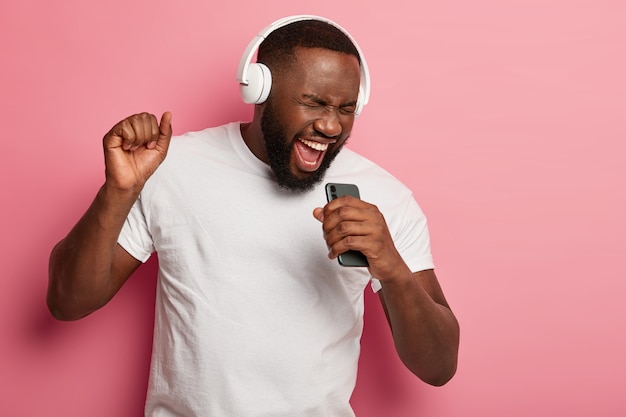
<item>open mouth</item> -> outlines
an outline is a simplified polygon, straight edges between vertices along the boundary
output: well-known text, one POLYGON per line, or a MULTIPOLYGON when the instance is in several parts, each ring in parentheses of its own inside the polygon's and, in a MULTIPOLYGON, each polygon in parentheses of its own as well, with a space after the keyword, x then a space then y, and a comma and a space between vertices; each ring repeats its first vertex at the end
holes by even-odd
POLYGON ((322 143, 312 140, 299 138, 294 144, 294 148, 296 159, 296 163, 301 170, 307 172, 312 172, 318 169, 329 146, 329 143, 322 143))

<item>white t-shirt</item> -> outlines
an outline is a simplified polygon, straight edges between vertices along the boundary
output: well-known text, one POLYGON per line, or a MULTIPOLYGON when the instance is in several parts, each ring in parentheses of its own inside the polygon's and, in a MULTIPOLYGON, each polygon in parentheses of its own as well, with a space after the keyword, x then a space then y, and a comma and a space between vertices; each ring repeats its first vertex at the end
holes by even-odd
MULTIPOLYGON (((363 290, 371 280, 367 268, 347 268, 328 258, 321 225, 312 215, 313 209, 327 204, 322 184, 306 194, 281 190, 274 181, 270 168, 250 153, 241 136, 239 122, 173 138, 167 158, 148 181, 127 220, 118 241, 131 255, 144 262, 156 251, 159 261, 153 353, 145 416, 157 417, 254 417, 355 416, 348 402, 355 385, 363 321, 363 290)), ((384 215, 398 249, 413 272, 433 268, 426 219, 407 188, 382 169, 345 147, 327 172, 325 181, 357 183, 362 199, 378 206, 384 215)))

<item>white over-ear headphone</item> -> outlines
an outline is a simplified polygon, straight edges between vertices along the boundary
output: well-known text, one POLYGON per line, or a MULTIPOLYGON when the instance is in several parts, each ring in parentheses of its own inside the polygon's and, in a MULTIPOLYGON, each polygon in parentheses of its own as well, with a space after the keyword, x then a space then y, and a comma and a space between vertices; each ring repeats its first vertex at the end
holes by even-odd
POLYGON ((266 27, 257 35, 251 41, 244 52, 239 64, 237 74, 237 79, 240 84, 240 90, 243 101, 249 104, 261 104, 266 100, 270 93, 272 82, 272 76, 268 67, 261 63, 250 63, 252 57, 259 46, 268 35, 275 30, 294 22, 305 20, 317 20, 328 23, 342 31, 353 43, 359 54, 361 75, 359 92, 355 111, 355 115, 359 115, 364 105, 369 101, 370 83, 369 71, 367 64, 360 48, 353 37, 344 29, 336 23, 328 19, 312 15, 296 15, 280 19, 272 23, 266 27))

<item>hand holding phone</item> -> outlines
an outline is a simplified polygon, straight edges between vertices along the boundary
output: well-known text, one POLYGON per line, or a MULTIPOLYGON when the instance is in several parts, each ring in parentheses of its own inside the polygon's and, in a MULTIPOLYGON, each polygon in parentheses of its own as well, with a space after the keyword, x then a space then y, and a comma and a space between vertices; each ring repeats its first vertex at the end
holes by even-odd
MULTIPOLYGON (((353 184, 329 183, 325 186, 327 201, 329 202, 337 198, 345 195, 349 195, 356 198, 360 198, 358 187, 353 184)), ((367 257, 360 252, 354 250, 350 250, 343 253, 338 256, 338 261, 340 265, 348 267, 365 267, 369 266, 367 257)))

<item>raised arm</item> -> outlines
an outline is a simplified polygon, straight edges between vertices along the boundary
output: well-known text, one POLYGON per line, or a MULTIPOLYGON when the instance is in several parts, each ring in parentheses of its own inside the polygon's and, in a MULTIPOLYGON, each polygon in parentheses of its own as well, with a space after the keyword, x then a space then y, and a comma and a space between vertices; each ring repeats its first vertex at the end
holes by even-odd
POLYGON ((361 251, 368 259, 370 274, 381 282, 380 298, 392 331, 395 346, 400 358, 408 369, 425 382, 434 385, 442 385, 451 379, 456 371, 459 340, 459 325, 444 296, 433 270, 412 273, 396 249, 383 216, 376 206, 352 197, 341 197, 331 202, 324 207, 315 209, 314 216, 323 223, 324 236, 330 249, 329 257, 333 258, 350 249, 361 251))
POLYGON ((138 267, 140 263, 117 244, 117 239, 127 216, 145 183, 165 158, 172 133, 170 112, 165 112, 159 124, 154 115, 143 113, 131 116, 119 122, 105 135, 103 142, 106 171, 105 182, 98 192, 93 202, 86 212, 65 238, 54 247, 50 256, 47 304, 54 317, 61 320, 74 320, 85 316, 106 304, 115 294, 138 267))

